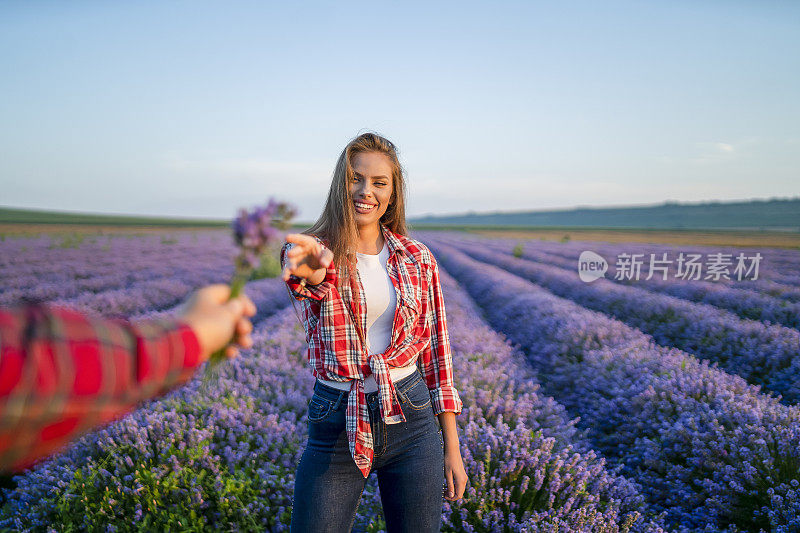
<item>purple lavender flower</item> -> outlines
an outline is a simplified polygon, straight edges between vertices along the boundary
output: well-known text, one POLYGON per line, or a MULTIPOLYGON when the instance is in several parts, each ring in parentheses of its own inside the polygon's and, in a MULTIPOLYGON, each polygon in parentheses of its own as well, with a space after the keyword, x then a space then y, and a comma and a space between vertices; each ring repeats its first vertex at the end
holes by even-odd
POLYGON ((288 204, 270 199, 266 206, 256 208, 252 211, 241 209, 238 216, 232 223, 235 242, 240 249, 240 254, 237 261, 237 267, 253 269, 258 266, 260 257, 267 248, 279 240, 282 236, 281 229, 287 228, 290 220, 296 214, 296 209, 288 204))

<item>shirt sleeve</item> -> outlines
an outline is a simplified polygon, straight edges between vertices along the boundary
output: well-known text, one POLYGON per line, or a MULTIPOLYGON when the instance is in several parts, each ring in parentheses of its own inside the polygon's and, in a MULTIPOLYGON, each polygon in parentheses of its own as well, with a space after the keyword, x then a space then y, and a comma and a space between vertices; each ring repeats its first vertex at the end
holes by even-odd
POLYGON ((422 351, 420 357, 421 364, 419 365, 431 395, 434 414, 438 415, 442 412, 452 412, 459 414, 462 410, 462 402, 454 384, 451 348, 449 338, 444 301, 439 278, 438 265, 431 254, 432 266, 431 280, 428 284, 428 317, 431 335, 430 343, 422 351))
POLYGON ((131 323, 123 320, 87 316, 75 310, 41 305, 0 310, 0 471, 22 471, 34 465, 38 460, 58 451, 84 433, 114 420, 134 409, 142 401, 159 396, 189 380, 200 363, 201 348, 194 332, 188 325, 176 319, 160 318, 131 323))
MULTIPOLYGON (((319 300, 323 300, 335 286, 337 281, 337 269, 332 260, 326 269, 326 273, 324 279, 319 284, 313 285, 306 284, 306 279, 291 275, 286 283, 296 300, 310 299, 319 300)), ((285 254, 293 245, 293 243, 285 243, 281 249, 280 256, 281 269, 283 269, 285 264, 285 254)), ((322 240, 314 235, 314 238, 323 245, 322 240)))

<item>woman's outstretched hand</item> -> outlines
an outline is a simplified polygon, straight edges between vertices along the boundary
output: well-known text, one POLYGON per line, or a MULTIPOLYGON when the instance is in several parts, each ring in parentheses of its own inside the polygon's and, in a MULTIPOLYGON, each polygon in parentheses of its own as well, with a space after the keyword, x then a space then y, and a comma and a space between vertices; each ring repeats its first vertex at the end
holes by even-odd
POLYGON ((306 279, 311 285, 319 283, 324 279, 326 269, 331 263, 333 259, 333 253, 311 236, 303 234, 288 234, 285 238, 286 242, 295 244, 285 255, 285 261, 282 276, 284 281, 288 281, 290 275, 306 279))

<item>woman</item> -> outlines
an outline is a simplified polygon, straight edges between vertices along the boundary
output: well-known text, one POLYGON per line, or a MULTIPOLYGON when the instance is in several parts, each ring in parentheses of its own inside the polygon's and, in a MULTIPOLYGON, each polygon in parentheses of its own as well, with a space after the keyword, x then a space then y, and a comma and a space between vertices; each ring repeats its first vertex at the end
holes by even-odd
POLYGON ((450 501, 462 498, 467 479, 460 452, 455 417, 463 407, 453 382, 450 346, 436 260, 425 245, 406 236, 404 175, 393 143, 378 135, 366 132, 349 142, 338 159, 324 210, 318 221, 304 233, 287 235, 281 254, 283 276, 295 298, 302 302, 303 322, 309 344, 308 361, 317 379, 308 409, 309 438, 296 472, 291 531, 303 532, 350 531, 368 475, 376 470, 388 531, 439 532, 444 488, 450 501))

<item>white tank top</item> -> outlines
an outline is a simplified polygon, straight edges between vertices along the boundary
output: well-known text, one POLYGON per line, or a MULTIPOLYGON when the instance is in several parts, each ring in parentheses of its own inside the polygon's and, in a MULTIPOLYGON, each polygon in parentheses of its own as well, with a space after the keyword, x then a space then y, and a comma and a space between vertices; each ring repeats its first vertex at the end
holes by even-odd
MULTIPOLYGON (((382 353, 389 347, 397 301, 396 291, 389 276, 387 267, 389 254, 388 246, 386 241, 378 255, 357 253, 357 268, 365 295, 366 305, 367 332, 366 337, 368 354, 382 353)), ((389 367, 391 380, 395 382, 413 373, 416 368, 416 363, 399 368, 389 367)), ((318 378, 322 383, 341 390, 350 390, 350 380, 339 382, 318 378)), ((372 374, 364 379, 364 392, 373 392, 377 390, 377 385, 372 374)))

